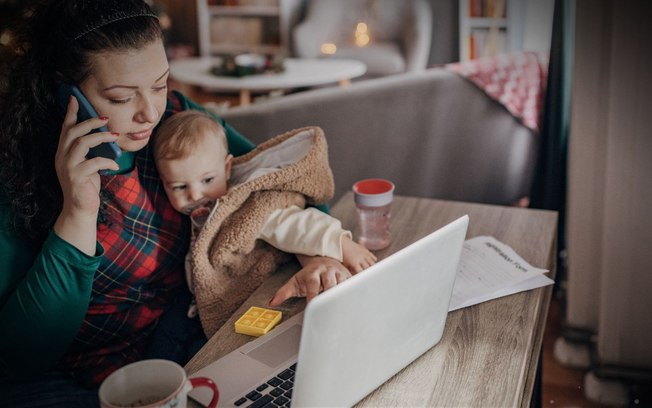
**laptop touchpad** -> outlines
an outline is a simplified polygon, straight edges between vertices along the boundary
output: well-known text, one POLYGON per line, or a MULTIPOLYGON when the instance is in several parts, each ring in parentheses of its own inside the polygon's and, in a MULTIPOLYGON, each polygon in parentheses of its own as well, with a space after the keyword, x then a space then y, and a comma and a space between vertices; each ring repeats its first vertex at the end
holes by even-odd
POLYGON ((299 324, 292 326, 279 335, 264 343, 245 354, 256 360, 273 368, 287 360, 298 353, 302 326, 299 324))

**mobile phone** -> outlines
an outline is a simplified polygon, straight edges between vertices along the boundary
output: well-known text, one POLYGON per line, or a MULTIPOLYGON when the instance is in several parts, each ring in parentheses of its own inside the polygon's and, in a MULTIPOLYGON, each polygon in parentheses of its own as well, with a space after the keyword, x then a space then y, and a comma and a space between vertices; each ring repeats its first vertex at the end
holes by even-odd
MULTIPOLYGON (((99 117, 94 108, 76 85, 63 84, 58 88, 57 97, 64 112, 66 111, 69 101, 70 94, 77 99, 79 107, 77 114, 77 123, 93 118, 99 117)), ((96 157, 103 157, 111 159, 115 161, 121 156, 122 152, 115 142, 107 142, 91 148, 86 156, 88 159, 96 157)), ((91 133, 102 132, 109 132, 108 128, 104 125, 91 131, 91 133)))

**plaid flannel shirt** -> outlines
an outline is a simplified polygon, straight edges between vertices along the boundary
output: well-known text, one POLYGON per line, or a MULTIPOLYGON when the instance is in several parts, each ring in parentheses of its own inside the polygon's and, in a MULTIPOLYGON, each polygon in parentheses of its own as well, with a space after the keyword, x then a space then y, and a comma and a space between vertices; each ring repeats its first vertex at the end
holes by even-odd
POLYGON ((121 366, 140 359, 158 319, 172 299, 184 285, 184 257, 188 249, 190 232, 188 221, 172 208, 165 194, 148 146, 136 154, 134 169, 127 173, 101 176, 103 190, 109 198, 106 209, 106 222, 98 225, 98 240, 105 249, 105 254, 95 275, 88 312, 70 349, 58 365, 63 369, 72 371, 81 383, 87 385, 96 385, 121 366))

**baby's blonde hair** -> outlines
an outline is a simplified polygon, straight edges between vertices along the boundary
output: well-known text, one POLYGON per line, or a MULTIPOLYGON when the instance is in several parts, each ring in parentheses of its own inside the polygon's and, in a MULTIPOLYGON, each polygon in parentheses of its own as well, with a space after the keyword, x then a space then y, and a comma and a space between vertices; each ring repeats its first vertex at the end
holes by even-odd
POLYGON ((202 136, 209 133, 219 138, 223 144, 225 151, 228 152, 228 145, 224 128, 206 113, 194 110, 186 110, 173 115, 163 122, 160 126, 152 140, 154 157, 157 160, 172 160, 187 156, 195 150, 201 141, 202 136))

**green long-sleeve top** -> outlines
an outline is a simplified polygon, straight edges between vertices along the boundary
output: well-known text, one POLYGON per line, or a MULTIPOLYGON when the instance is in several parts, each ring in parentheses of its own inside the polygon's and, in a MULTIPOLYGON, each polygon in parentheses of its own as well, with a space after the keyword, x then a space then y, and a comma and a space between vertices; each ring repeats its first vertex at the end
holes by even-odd
MULTIPOLYGON (((97 243, 95 256, 88 256, 59 237, 52 230, 41 247, 36 247, 17 233, 12 224, 13 213, 6 196, 0 188, 0 375, 16 375, 43 372, 52 367, 66 351, 73 340, 84 318, 88 308, 94 276, 104 252, 101 244, 97 243)), ((216 117, 225 128, 231 152, 237 156, 250 150, 255 146, 221 119, 216 117)), ((165 118, 175 111, 190 109, 205 110, 180 94, 175 94, 175 104, 169 101, 165 118)), ((121 172, 131 171, 134 166, 134 153, 124 153, 120 160, 121 172)))

